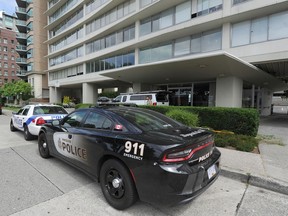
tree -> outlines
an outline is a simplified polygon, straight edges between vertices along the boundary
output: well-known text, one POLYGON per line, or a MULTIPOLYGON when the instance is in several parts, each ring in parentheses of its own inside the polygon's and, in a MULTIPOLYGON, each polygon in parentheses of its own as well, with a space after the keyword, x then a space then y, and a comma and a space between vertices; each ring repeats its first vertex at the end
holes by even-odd
POLYGON ((0 91, 4 97, 17 97, 21 99, 22 99, 22 97, 26 98, 26 97, 31 95, 32 88, 30 84, 22 80, 17 81, 12 83, 6 83, 2 88, 0 91))

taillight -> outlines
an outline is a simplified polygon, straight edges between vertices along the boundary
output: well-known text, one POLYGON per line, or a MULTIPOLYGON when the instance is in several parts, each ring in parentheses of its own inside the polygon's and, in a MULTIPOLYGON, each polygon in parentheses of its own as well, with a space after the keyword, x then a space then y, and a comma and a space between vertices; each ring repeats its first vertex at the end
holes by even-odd
POLYGON ((167 153, 163 156, 162 161, 166 163, 180 162, 189 160, 193 155, 194 154, 198 151, 207 147, 213 144, 213 142, 209 142, 205 144, 194 149, 193 149, 190 147, 183 149, 171 151, 167 153))
POLYGON ((46 123, 46 121, 41 117, 37 119, 36 124, 37 125, 42 125, 46 123))

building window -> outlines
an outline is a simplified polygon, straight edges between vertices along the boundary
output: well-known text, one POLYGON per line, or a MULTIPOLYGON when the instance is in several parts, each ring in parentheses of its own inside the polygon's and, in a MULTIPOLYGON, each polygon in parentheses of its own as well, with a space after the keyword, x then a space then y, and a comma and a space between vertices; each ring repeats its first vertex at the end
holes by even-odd
POLYGON ((189 55, 204 52, 208 52, 218 50, 220 50, 222 46, 222 32, 220 28, 215 30, 207 31, 202 33, 189 36, 183 38, 179 38, 169 43, 163 45, 152 47, 144 48, 140 49, 139 58, 139 63, 141 64, 158 61, 169 59, 180 56, 185 55, 189 55))
POLYGON ((150 4, 151 4, 157 0, 140 0, 140 8, 142 8, 150 4))
POLYGON ((4 52, 8 52, 8 48, 5 46, 4 45, 3 50, 4 52))
POLYGON ((239 4, 250 0, 231 0, 233 1, 233 5, 239 4))
POLYGON ((181 4, 176 6, 175 17, 175 23, 177 24, 191 19, 191 1, 186 1, 188 2, 185 2, 181 4))
POLYGON ((264 17, 259 18, 252 20, 248 20, 243 22, 232 24, 232 41, 231 46, 234 47, 244 45, 272 40, 280 39, 288 37, 288 27, 287 23, 288 17, 288 11, 283 12, 264 17))
POLYGON ((8 63, 4 62, 4 68, 8 68, 8 63))
POLYGON ((11 71, 11 76, 15 76, 15 71, 11 71))
POLYGON ((198 0, 197 5, 197 16, 205 15, 222 9, 222 0, 198 0))
POLYGON ((15 59, 15 57, 13 56, 11 56, 11 60, 14 61, 15 59))
POLYGON ((135 0, 129 0, 124 3, 119 5, 103 15, 102 15, 89 23, 87 23, 86 28, 86 34, 89 34, 98 30, 101 28, 106 26, 114 22, 119 19, 124 17, 136 11, 136 5, 135 0))
POLYGON ((89 73, 103 71, 112 69, 117 68, 125 67, 133 65, 135 65, 135 52, 131 53, 115 56, 108 57, 104 59, 96 59, 86 63, 86 73, 89 73))
POLYGON ((86 54, 89 54, 109 47, 114 46, 119 44, 130 40, 135 39, 135 26, 133 25, 126 28, 122 29, 117 32, 115 32, 105 37, 91 42, 86 44, 86 54))
POLYGON ((33 45, 33 35, 30 35, 27 39, 27 46, 31 45, 32 43, 33 45))
POLYGON ((33 49, 29 49, 27 52, 27 58, 29 58, 33 57, 33 49))
POLYGON ((104 4, 110 0, 92 0, 86 4, 86 14, 88 14, 93 11, 94 11, 100 7, 104 4))
POLYGON ((5 70, 4 72, 4 76, 8 76, 8 71, 5 70))
POLYGON ((8 55, 4 54, 4 58, 2 59, 7 60, 8 60, 8 55))
POLYGON ((52 58, 50 60, 50 66, 58 65, 59 64, 75 59, 83 56, 83 46, 82 46, 80 47, 79 47, 70 51, 65 53, 65 54, 57 56, 58 57, 52 58))
POLYGON ((139 55, 139 63, 141 64, 150 62, 154 62, 164 60, 173 58, 172 57, 172 50, 173 44, 171 43, 166 43, 168 44, 161 45, 156 47, 148 48, 141 49, 139 55))
POLYGON ((5 44, 9 43, 8 42, 7 38, 3 38, 3 43, 5 44))

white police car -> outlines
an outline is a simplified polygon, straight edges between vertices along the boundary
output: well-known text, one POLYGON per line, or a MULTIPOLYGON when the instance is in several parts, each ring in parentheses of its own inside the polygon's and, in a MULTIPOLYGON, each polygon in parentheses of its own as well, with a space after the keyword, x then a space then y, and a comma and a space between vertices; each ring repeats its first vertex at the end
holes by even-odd
POLYGON ((16 113, 13 112, 12 115, 10 123, 10 130, 13 132, 17 130, 25 131, 24 132, 24 136, 25 140, 31 140, 34 136, 38 136, 38 134, 42 125, 46 123, 50 122, 54 120, 59 120, 66 116, 68 113, 63 107, 55 105, 48 105, 41 104, 37 105, 27 105, 22 108, 16 113))

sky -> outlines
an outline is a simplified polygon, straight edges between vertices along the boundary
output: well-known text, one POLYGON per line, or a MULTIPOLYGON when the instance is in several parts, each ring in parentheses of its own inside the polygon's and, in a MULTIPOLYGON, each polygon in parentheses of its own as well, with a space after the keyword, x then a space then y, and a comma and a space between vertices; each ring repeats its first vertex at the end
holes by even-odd
POLYGON ((17 0, 0 0, 0 11, 4 10, 6 14, 11 15, 13 15, 15 12, 15 7, 17 6, 16 1, 17 0))

